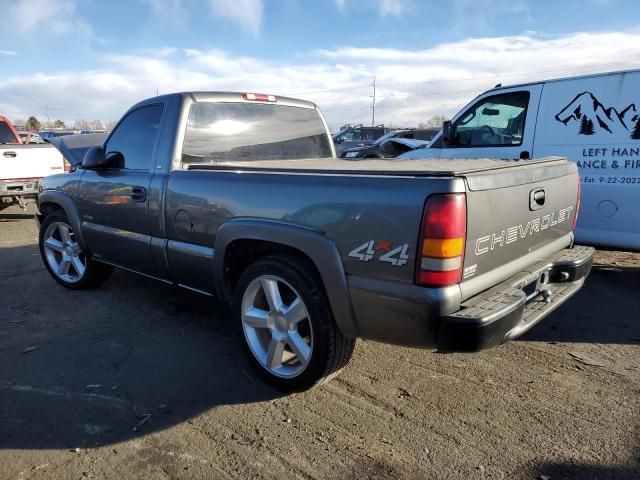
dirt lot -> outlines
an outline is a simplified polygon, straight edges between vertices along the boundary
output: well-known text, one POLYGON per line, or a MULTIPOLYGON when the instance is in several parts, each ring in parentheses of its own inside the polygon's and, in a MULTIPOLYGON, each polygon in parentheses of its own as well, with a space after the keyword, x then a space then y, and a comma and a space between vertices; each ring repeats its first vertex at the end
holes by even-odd
POLYGON ((206 298, 118 271, 101 291, 69 292, 53 282, 42 266, 36 243, 36 226, 29 215, 6 209, 0 218, 0 479, 164 478, 344 478, 577 479, 640 479, 640 255, 600 252, 589 282, 577 297, 519 341, 475 355, 448 355, 359 341, 351 365, 333 382, 308 393, 284 397, 254 378, 230 329, 226 311, 206 298))

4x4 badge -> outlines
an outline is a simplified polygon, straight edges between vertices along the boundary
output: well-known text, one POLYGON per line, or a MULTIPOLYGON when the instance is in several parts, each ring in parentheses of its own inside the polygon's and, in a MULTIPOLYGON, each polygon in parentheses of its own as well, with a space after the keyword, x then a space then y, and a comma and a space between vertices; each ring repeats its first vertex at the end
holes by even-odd
POLYGON ((405 265, 409 259, 408 250, 409 246, 408 244, 404 244, 392 249, 392 245, 391 242, 370 240, 357 247, 349 252, 348 256, 364 262, 368 262, 375 259, 377 249, 386 252, 378 258, 379 261, 389 263, 394 266, 399 267, 405 265))

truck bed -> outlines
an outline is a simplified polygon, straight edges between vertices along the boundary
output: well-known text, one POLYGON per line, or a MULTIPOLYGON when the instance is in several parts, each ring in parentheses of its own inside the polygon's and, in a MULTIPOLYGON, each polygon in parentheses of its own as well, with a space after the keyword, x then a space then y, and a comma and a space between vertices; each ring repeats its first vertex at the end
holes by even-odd
POLYGON ((211 164, 195 164, 189 165, 188 170, 236 170, 261 172, 266 171, 276 171, 286 173, 366 175, 415 176, 452 176, 490 172, 497 170, 517 168, 528 170, 541 166, 549 167, 555 164, 560 166, 568 163, 564 157, 552 156, 535 160, 469 159, 382 159, 348 160, 336 158, 326 159, 278 160, 250 161, 230 161, 211 164))

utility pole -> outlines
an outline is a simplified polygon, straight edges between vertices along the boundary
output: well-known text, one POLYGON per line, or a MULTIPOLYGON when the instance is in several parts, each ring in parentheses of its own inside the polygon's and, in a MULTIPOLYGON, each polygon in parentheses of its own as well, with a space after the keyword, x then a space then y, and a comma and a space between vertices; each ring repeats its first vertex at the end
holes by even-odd
POLYGON ((373 82, 371 86, 373 87, 373 94, 371 95, 372 99, 372 107, 371 105, 372 111, 372 122, 371 127, 375 126, 375 112, 376 92, 376 77, 374 74, 373 81, 373 82))
POLYGON ((157 85, 155 88, 155 96, 158 96, 159 95, 159 91, 157 85))
POLYGON ((47 120, 47 128, 50 128, 50 121, 49 114, 48 105, 49 104, 45 105, 45 108, 47 120))

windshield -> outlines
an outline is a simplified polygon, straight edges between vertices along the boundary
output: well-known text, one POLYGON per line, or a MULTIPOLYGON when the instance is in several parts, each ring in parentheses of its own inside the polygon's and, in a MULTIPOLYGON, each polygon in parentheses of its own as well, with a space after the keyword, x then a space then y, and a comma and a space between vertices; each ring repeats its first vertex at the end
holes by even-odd
POLYGON ((332 154, 329 138, 324 124, 318 111, 314 109, 259 103, 223 103, 204 102, 193 104, 190 110, 184 143, 182 159, 184 163, 212 163, 231 160, 253 161, 259 160, 318 158, 330 158, 332 154))

